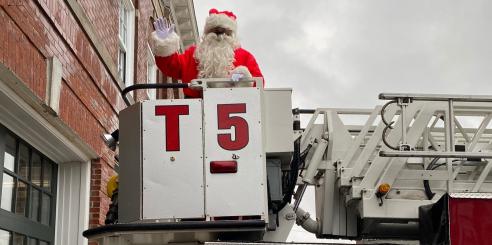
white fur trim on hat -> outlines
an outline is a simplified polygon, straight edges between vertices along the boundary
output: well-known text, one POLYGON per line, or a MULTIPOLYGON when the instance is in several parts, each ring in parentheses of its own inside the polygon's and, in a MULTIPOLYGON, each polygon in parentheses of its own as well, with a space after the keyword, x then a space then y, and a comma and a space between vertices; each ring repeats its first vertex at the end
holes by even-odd
POLYGON ((174 32, 170 34, 167 38, 163 39, 158 37, 154 31, 151 35, 151 46, 153 54, 156 56, 166 57, 171 55, 178 51, 180 47, 180 39, 178 35, 174 32))
POLYGON ((244 75, 244 78, 248 78, 246 79, 252 78, 252 76, 249 70, 246 66, 238 66, 232 70, 231 73, 231 74, 240 73, 244 75))
POLYGON ((237 25, 235 20, 225 14, 212 14, 207 17, 205 26, 204 31, 205 34, 210 32, 210 30, 216 27, 222 27, 231 30, 235 34, 237 29, 237 25))

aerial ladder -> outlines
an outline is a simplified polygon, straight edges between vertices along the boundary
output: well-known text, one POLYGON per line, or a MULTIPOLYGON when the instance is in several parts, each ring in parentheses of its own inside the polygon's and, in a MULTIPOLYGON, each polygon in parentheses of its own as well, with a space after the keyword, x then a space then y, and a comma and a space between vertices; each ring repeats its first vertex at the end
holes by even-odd
POLYGON ((492 180, 490 176, 492 152, 492 96, 481 96, 383 93, 378 96, 387 103, 372 109, 319 108, 315 109, 292 109, 292 89, 263 88, 261 79, 236 82, 223 79, 197 79, 188 84, 163 84, 135 85, 124 90, 123 95, 135 89, 163 88, 172 89, 187 87, 203 90, 203 98, 192 99, 150 100, 134 103, 121 112, 118 138, 120 163, 117 208, 117 222, 85 231, 83 236, 97 241, 102 245, 149 245, 181 243, 262 242, 285 242, 295 223, 320 238, 348 239, 362 241, 418 241, 422 244, 482 244, 492 239, 492 234, 488 232, 492 226, 492 180), (301 209, 304 193, 314 188, 316 212, 311 214, 301 209), (307 117, 307 123, 300 122, 307 117))

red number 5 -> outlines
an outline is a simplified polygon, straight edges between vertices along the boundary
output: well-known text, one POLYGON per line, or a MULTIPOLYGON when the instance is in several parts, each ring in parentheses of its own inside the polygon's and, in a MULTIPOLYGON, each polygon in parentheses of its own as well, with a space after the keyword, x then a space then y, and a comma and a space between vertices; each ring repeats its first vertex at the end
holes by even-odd
POLYGON ((247 121, 244 118, 236 116, 230 116, 230 114, 237 113, 246 113, 246 104, 242 103, 242 104, 217 104, 218 124, 218 130, 230 129, 234 126, 235 134, 234 141, 231 134, 218 134, 218 143, 223 149, 228 150, 239 150, 243 148, 248 145, 249 141, 249 130, 247 121))

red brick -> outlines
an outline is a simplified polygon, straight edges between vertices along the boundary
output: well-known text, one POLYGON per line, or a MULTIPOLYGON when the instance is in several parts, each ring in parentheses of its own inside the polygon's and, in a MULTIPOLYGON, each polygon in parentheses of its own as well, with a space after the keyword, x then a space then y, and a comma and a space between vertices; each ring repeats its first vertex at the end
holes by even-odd
MULTIPOLYGON (((23 0, 19 6, 0 7, 0 22, 3 26, 0 36, 0 61, 10 69, 43 101, 46 95, 46 58, 56 56, 62 64, 63 70, 59 117, 67 125, 99 155, 100 159, 94 160, 91 165, 90 220, 91 228, 103 223, 110 201, 105 194, 107 179, 114 174, 114 153, 105 146, 100 137, 103 132, 110 132, 118 127, 117 113, 125 107, 120 94, 120 89, 94 48, 89 39, 63 0, 23 0)), ((108 51, 112 61, 117 65, 118 49, 118 1, 106 1, 78 0, 87 14, 104 46, 108 51)), ((150 1, 135 1, 140 17, 136 25, 137 35, 135 63, 135 81, 146 82, 147 40, 150 29, 148 19, 152 12, 152 5, 150 1)), ((139 93, 138 98, 144 98, 146 93, 139 93)))

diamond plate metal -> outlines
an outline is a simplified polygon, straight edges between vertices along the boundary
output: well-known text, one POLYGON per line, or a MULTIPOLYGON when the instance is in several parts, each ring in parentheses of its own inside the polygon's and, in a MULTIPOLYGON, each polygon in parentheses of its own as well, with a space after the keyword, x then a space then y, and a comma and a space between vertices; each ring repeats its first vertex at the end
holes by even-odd
POLYGON ((453 198, 462 198, 479 199, 492 199, 492 193, 449 193, 449 196, 453 198))

